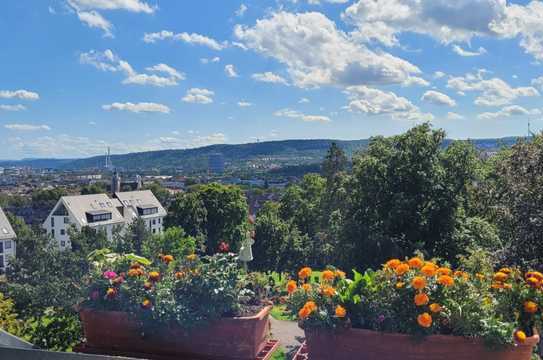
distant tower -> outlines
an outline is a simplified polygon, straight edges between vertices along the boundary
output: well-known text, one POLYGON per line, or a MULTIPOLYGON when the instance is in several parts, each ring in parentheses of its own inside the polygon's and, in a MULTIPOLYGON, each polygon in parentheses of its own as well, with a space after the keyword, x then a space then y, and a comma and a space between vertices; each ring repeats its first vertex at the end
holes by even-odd
POLYGON ((143 186, 142 181, 142 179, 140 175, 138 174, 136 174, 136 190, 141 190, 143 186))
POLYGON ((120 192, 121 188, 121 177, 120 175, 116 170, 112 177, 111 190, 111 191, 114 195, 116 192, 120 192))
POLYGON ((108 147, 106 152, 105 159, 105 168, 108 169, 112 168, 111 157, 110 151, 110 147, 108 147))
POLYGON ((528 121, 528 138, 533 137, 531 138, 535 137, 535 133, 532 132, 531 127, 531 123, 529 119, 528 121))

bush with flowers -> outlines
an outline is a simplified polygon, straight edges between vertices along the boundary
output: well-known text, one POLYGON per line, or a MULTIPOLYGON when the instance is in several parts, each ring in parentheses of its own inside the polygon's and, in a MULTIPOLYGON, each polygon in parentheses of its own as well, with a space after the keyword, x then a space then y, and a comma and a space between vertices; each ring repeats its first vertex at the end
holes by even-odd
POLYGON ((543 274, 535 271, 522 272, 517 269, 502 268, 496 272, 492 272, 488 261, 479 252, 460 260, 460 269, 452 269, 446 264, 436 260, 428 261, 420 254, 408 259, 391 259, 378 271, 369 270, 362 274, 354 271, 353 279, 346 279, 344 273, 334 268, 323 271, 319 282, 310 281, 311 268, 301 268, 297 280, 290 280, 287 286, 289 311, 298 314, 300 326, 305 329, 318 328, 337 330, 350 327, 393 333, 409 334, 422 336, 434 334, 451 335, 483 339, 487 345, 495 347, 523 342, 537 330, 541 328, 543 299, 543 274))
POLYGON ((142 320, 146 327, 175 324, 188 330, 225 316, 245 315, 249 311, 257 311, 263 304, 251 291, 244 289, 239 262, 235 254, 223 253, 201 258, 194 253, 178 259, 171 255, 161 255, 156 262, 134 255, 120 255, 103 250, 91 254, 93 267, 88 282, 88 298, 80 305, 84 308, 89 308, 98 310, 127 312, 142 320))

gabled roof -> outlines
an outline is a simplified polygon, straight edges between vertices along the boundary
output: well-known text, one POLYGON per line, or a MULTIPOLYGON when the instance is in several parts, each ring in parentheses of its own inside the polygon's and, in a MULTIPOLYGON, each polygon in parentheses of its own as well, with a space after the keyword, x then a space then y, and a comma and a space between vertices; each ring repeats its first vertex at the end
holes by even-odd
POLYGON ((64 196, 60 200, 69 212, 81 226, 111 224, 124 222, 123 217, 116 208, 121 206, 120 202, 116 199, 111 199, 105 194, 90 194, 92 195, 64 196), (97 222, 89 224, 87 221, 87 213, 93 213, 97 211, 104 212, 111 212, 112 215, 111 220, 97 222))
POLYGON ((125 208, 131 208, 137 215, 137 208, 145 208, 156 207, 159 212, 152 215, 153 217, 160 216, 166 216, 167 212, 162 205, 150 190, 141 190, 143 191, 120 192, 115 193, 115 197, 120 201, 125 208))
POLYGON ((0 209, 0 240, 17 238, 16 237, 16 235, 7 217, 1 208, 0 209))

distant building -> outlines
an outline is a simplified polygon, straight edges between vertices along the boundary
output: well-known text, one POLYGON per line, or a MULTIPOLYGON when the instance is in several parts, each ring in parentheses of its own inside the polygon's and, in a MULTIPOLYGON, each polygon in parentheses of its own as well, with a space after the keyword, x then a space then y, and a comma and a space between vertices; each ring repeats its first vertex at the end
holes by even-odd
POLYGON ((161 233, 163 228, 163 219, 166 215, 166 211, 151 191, 116 192, 113 199, 104 194, 65 196, 61 198, 50 213, 42 226, 61 250, 72 247, 68 233, 68 229, 72 226, 79 230, 86 226, 106 233, 108 239, 111 240, 115 229, 121 230, 138 218, 142 218, 145 222, 147 229, 154 234, 161 233))
POLYGON ((3 272, 9 264, 10 259, 16 257, 16 235, 7 217, 0 207, 0 272, 3 272))
POLYGON ((214 153, 216 154, 210 154, 208 157, 208 170, 210 174, 223 174, 225 170, 225 162, 224 157, 223 155, 219 153, 214 153))

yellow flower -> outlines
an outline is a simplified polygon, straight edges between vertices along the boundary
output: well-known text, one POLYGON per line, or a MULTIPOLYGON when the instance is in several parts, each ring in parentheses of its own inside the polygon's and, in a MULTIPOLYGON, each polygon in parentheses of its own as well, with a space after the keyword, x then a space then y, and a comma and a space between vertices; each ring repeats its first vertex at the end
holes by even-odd
POLYGON ((424 264, 423 260, 418 257, 414 257, 408 260, 408 265, 412 268, 420 269, 424 264))
POLYGON ((333 271, 329 270, 326 270, 322 272, 321 276, 324 281, 333 281, 335 277, 335 273, 333 271))
POLYGON ((531 286, 535 288, 539 287, 540 283, 537 279, 538 278, 532 277, 530 277, 526 279, 526 283, 531 286))
POLYGON ((189 254, 191 255, 187 255, 186 258, 189 261, 195 261, 197 259, 197 255, 195 254, 189 254))
POLYGON ((526 278, 535 277, 538 281, 542 281, 543 279, 543 274, 541 272, 533 271, 528 271, 525 276, 526 278))
POLYGON ((346 277, 346 273, 340 270, 336 270, 336 276, 342 279, 344 279, 346 277))
POLYGON ((527 337, 524 331, 520 330, 519 330, 515 332, 515 338, 519 343, 523 343, 525 342, 527 337))
POLYGON ((426 279, 422 277, 418 276, 417 276, 413 278, 411 283, 412 287, 418 290, 420 290, 426 287, 427 283, 426 279))
POLYGON ((498 271, 504 273, 508 275, 513 271, 509 268, 502 268, 498 271))
POLYGON ((147 280, 144 284, 144 288, 147 290, 153 289, 152 288, 152 283, 148 281, 147 280))
POLYGON ((415 305, 420 306, 422 306, 428 304, 429 300, 429 298, 427 294, 423 293, 420 293, 415 296, 414 301, 415 305))
POLYGON ((395 269, 395 271, 396 275, 401 276, 408 272, 410 269, 409 265, 404 263, 400 263, 395 269))
POLYGON ((428 328, 432 326, 432 322, 433 322, 431 315, 427 313, 423 313, 417 317, 417 321, 420 326, 426 328, 428 328))
POLYGON ((496 272, 493 277, 494 281, 499 282, 503 282, 507 280, 508 276, 506 273, 500 272, 496 272))
POLYGON ((113 288, 108 288, 106 292, 106 297, 109 299, 111 299, 115 298, 116 294, 117 294, 117 290, 113 288))
POLYGON ((388 261, 387 261, 385 265, 388 268, 394 270, 401 264, 401 261, 398 259, 392 259, 388 261))
POLYGON ((127 275, 130 277, 137 277, 143 275, 143 271, 139 268, 132 268, 128 270, 127 275))
POLYGON ((339 305, 338 305, 335 310, 335 313, 336 317, 340 318, 344 318, 346 315, 346 309, 339 305))
POLYGON ((437 279, 438 284, 442 285, 446 287, 449 287, 454 285, 454 278, 448 275, 442 275, 437 279))
POLYGON ((149 299, 145 299, 141 304, 141 307, 144 309, 150 309, 152 307, 152 303, 149 299))
POLYGON ((294 292, 297 288, 297 283, 293 280, 289 280, 287 284, 287 292, 290 294, 294 292))
POLYGON ((311 276, 312 272, 311 268, 307 267, 303 267, 299 272, 298 275, 301 280, 303 280, 311 276))
POLYGON ((306 283, 307 284, 303 284, 302 287, 306 292, 312 291, 311 290, 311 285, 306 283))
POLYGON ((149 278, 152 282, 156 282, 159 281, 160 277, 160 273, 156 271, 152 271, 150 272, 149 273, 149 278))
POLYGON ((477 279, 481 280, 481 281, 485 279, 485 276, 483 274, 479 273, 476 274, 477 279))
POLYGON ((171 255, 164 255, 163 258, 162 258, 165 263, 168 264, 174 260, 174 257, 171 255))
POLYGON ((397 289, 403 288, 405 285, 405 283, 403 282, 397 282, 395 286, 396 286, 397 289))
POLYGON ((426 264, 421 268, 421 272, 426 276, 428 277, 432 277, 435 276, 436 272, 436 267, 430 264, 426 264))
POLYGON ((442 311, 442 306, 436 303, 431 303, 429 307, 431 312, 434 313, 438 313, 442 311))
POLYGON ((524 311, 527 313, 533 314, 537 312, 538 310, 538 306, 535 302, 531 301, 525 301, 523 305, 524 311))

